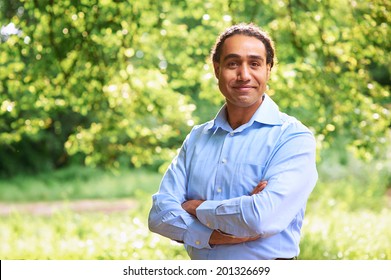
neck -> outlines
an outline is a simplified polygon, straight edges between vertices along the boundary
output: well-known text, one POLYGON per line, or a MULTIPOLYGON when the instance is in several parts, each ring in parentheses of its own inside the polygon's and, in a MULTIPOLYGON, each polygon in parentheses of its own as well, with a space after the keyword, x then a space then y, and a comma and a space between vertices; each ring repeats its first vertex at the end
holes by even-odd
POLYGON ((248 122, 249 122, 252 117, 262 103, 262 101, 259 103, 254 104, 249 107, 243 107, 245 108, 234 106, 228 102, 226 105, 226 110, 228 123, 229 123, 232 129, 235 129, 248 122))

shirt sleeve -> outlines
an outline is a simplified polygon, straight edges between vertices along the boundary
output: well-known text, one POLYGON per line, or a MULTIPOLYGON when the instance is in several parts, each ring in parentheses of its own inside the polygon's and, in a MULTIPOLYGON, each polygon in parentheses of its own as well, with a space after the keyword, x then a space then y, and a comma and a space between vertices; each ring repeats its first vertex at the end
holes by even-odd
POLYGON ((209 240, 213 230, 204 225, 195 217, 183 210, 181 204, 186 201, 186 184, 187 180, 186 163, 186 144, 189 136, 185 141, 178 155, 173 161, 166 172, 163 178, 158 192, 152 196, 153 202, 149 215, 148 224, 151 231, 162 235, 176 241, 181 242, 196 248, 206 248, 210 249, 209 240))
POLYGON ((256 236, 267 237, 278 233, 287 228, 302 208, 305 208, 306 202, 316 183, 318 177, 316 167, 316 149, 315 140, 312 134, 308 131, 299 132, 288 134, 275 148, 270 158, 266 164, 266 170, 264 180, 268 180, 268 185, 261 193, 250 196, 245 196, 219 201, 206 201, 199 206, 196 211, 197 217, 204 225, 208 225, 212 229, 220 230, 226 233, 241 237, 256 236))

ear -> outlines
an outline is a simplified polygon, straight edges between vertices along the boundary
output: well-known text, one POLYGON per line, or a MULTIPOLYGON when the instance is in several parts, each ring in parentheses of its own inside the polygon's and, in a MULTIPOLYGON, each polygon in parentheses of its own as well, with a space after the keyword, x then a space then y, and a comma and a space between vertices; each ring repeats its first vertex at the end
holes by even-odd
POLYGON ((215 75, 216 78, 219 79, 220 65, 219 63, 215 62, 213 62, 214 71, 215 75))

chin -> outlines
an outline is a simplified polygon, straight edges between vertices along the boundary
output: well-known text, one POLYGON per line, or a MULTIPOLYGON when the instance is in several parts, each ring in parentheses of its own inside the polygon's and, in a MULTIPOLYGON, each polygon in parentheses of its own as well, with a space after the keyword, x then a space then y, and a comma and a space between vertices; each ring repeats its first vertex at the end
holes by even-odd
POLYGON ((230 103, 233 105, 237 107, 243 108, 247 108, 255 106, 259 106, 260 104, 260 103, 256 101, 250 102, 242 101, 238 101, 234 103, 230 103))

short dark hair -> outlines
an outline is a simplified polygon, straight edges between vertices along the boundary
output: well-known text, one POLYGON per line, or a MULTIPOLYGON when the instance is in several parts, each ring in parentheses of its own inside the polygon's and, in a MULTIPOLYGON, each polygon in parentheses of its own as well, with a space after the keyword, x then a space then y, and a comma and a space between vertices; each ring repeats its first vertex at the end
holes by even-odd
POLYGON ((220 35, 217 39, 215 44, 211 52, 212 61, 218 63, 220 60, 221 53, 223 45, 226 39, 234 35, 238 34, 256 38, 260 40, 264 44, 266 51, 266 64, 270 64, 271 68, 273 67, 275 60, 275 54, 274 43, 269 35, 264 31, 255 25, 251 23, 250 24, 240 23, 241 24, 234 25, 228 28, 222 33, 220 35))

